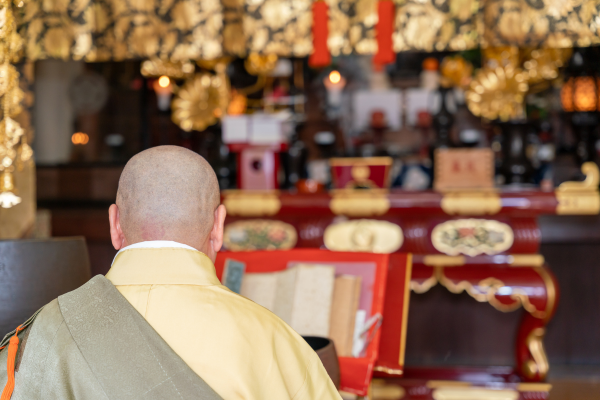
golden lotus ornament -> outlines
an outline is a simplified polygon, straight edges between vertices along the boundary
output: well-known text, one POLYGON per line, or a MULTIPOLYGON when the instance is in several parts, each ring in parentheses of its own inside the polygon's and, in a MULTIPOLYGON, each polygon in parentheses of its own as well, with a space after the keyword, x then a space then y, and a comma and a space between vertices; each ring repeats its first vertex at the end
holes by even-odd
POLYGON ((200 73, 189 79, 180 89, 172 102, 172 120, 185 131, 203 131, 209 126, 215 124, 220 117, 224 114, 222 95, 223 88, 227 86, 227 82, 225 82, 223 77, 207 73, 200 73))
POLYGON ((528 76, 524 71, 511 65, 499 66, 494 68, 487 66, 481 69, 477 72, 466 93, 466 100, 469 110, 475 115, 491 120, 499 119, 503 121, 520 118, 524 116, 524 99, 529 87, 527 80, 528 76))

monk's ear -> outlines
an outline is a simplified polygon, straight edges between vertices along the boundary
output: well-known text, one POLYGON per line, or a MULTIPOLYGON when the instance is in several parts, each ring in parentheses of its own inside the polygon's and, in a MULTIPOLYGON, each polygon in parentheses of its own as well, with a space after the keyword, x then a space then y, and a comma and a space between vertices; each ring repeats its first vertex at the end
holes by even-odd
POLYGON ((224 223, 226 216, 226 210, 225 206, 221 204, 217 208, 214 213, 214 223, 213 227, 211 231, 211 245, 212 249, 215 254, 221 249, 223 242, 224 223))
POLYGON ((109 209, 109 217, 110 231, 111 241, 115 249, 119 250, 124 247, 126 242, 125 237, 122 230, 120 220, 120 215, 118 207, 116 204, 112 204, 109 209))

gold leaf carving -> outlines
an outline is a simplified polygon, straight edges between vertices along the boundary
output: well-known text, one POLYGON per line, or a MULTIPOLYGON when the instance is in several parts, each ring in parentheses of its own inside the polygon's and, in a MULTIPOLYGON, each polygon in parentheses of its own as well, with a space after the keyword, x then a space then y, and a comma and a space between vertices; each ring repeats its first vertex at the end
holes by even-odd
POLYGON ((400 249, 404 240, 402 229, 397 225, 386 221, 370 220, 362 219, 342 222, 330 225, 326 229, 324 233, 324 241, 327 248, 334 251, 358 251, 378 253, 391 253, 400 249))
POLYGON ((498 254, 508 250, 512 246, 514 239, 514 235, 512 230, 509 225, 494 220, 474 219, 458 219, 444 222, 435 226, 431 234, 431 241, 436 250, 451 256, 456 256, 460 254, 471 256, 475 256, 483 254, 492 255, 498 254))
POLYGON ((453 215, 490 215, 497 214, 502 209, 502 202, 500 196, 494 192, 450 192, 443 195, 441 202, 441 207, 446 214, 453 215))
POLYGON ((296 245, 297 239, 297 232, 292 225, 279 221, 254 219, 252 220, 237 221, 225 226, 224 235, 224 245, 228 250, 235 251, 266 250, 287 250, 292 248, 296 245))
POLYGON ((237 191, 228 191, 224 193, 224 198, 223 202, 229 215, 234 216, 248 217, 269 216, 277 215, 282 205, 277 192, 259 192, 237 191))
POLYGON ((345 215, 355 217, 364 217, 382 215, 386 213, 390 207, 390 203, 386 192, 360 190, 356 191, 348 190, 342 190, 338 191, 333 191, 329 207, 332 212, 337 215, 345 215))
POLYGON ((598 188, 600 177, 600 172, 597 165, 592 162, 587 162, 582 165, 582 172, 586 175, 586 179, 582 182, 564 182, 556 189, 555 193, 558 204, 556 210, 556 214, 579 215, 595 215, 600 213, 600 194, 598 188))

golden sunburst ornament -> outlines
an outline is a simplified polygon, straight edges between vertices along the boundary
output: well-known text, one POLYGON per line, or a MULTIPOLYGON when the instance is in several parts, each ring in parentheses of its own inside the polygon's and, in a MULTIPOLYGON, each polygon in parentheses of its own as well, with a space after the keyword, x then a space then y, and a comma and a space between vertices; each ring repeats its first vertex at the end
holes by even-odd
POLYGON ((563 67, 571 56, 572 52, 571 48, 555 48, 539 49, 536 48, 532 49, 523 49, 522 52, 523 66, 528 76, 529 82, 530 84, 537 83, 547 80, 553 80, 559 77, 559 68, 563 67))
POLYGON ((524 99, 529 87, 527 81, 528 75, 523 71, 510 65, 505 66, 498 66, 494 68, 488 66, 481 69, 477 72, 466 93, 466 99, 469 110, 475 115, 491 120, 499 119, 503 121, 521 118, 524 116, 524 99))
POLYGON ((221 94, 223 87, 227 84, 221 76, 214 75, 207 73, 199 73, 185 83, 178 92, 172 103, 172 120, 185 131, 203 131, 209 126, 215 124, 223 114, 221 94))

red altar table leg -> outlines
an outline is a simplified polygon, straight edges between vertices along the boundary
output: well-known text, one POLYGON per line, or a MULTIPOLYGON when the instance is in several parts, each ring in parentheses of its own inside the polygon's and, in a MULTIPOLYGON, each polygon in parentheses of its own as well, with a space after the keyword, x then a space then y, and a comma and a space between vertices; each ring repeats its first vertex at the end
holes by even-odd
POLYGON ((516 349, 517 373, 524 382, 539 382, 545 380, 549 366, 543 343, 545 328, 555 313, 558 302, 558 286, 554 276, 547 266, 517 266, 505 264, 481 264, 473 263, 462 266, 445 267, 441 266, 427 266, 417 261, 414 266, 411 287, 417 293, 423 293, 438 283, 454 293, 466 292, 476 300, 482 302, 487 302, 499 311, 508 312, 522 307, 525 311, 517 336, 516 349))
POLYGON ((546 298, 551 301, 552 296, 555 300, 551 302, 553 306, 542 319, 535 314, 529 313, 525 313, 521 322, 517 336, 516 347, 517 372, 525 381, 538 382, 544 380, 549 370, 549 363, 545 351, 543 341, 546 331, 546 326, 555 313, 558 302, 558 286, 555 277, 548 268, 542 267, 543 271, 541 276, 545 279, 546 298))

